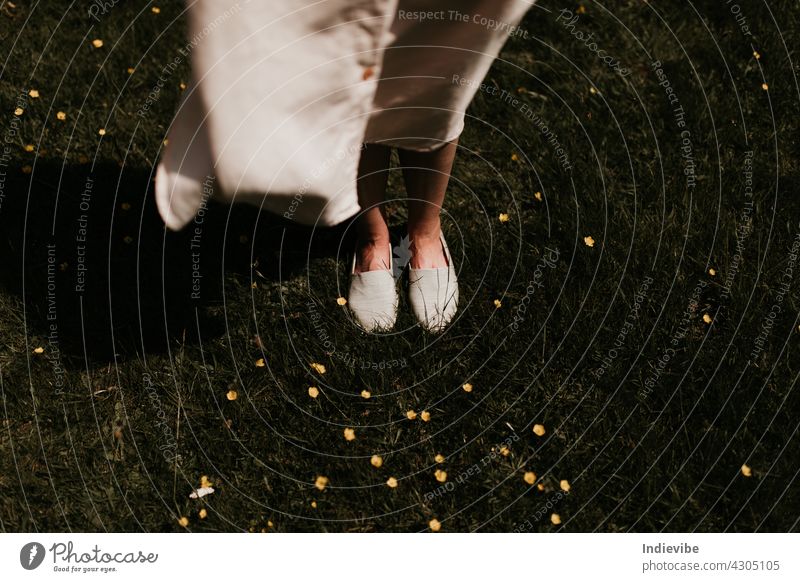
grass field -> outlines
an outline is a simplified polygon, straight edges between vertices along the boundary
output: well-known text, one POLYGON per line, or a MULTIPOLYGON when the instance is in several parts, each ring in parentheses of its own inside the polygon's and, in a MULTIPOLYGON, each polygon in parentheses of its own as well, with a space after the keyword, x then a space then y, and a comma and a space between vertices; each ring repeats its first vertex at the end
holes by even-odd
MULTIPOLYGON (((189 74, 181 3, 124 2, 90 16, 86 3, 0 2, 0 131, 3 135, 0 186, 0 529, 4 531, 424 531, 435 518, 443 531, 797 531, 800 514, 799 324, 800 248, 798 44, 800 16, 793 1, 694 4, 626 1, 567 6, 544 0, 526 16, 521 34, 510 40, 471 108, 446 205, 445 232, 460 270, 461 316, 440 338, 421 333, 404 307, 395 334, 376 337, 357 332, 336 298, 346 294, 351 235, 346 225, 326 231, 303 229, 248 207, 211 204, 203 222, 200 299, 191 296, 195 276, 188 233, 166 233, 153 203, 151 178, 167 128, 189 74), (216 491, 200 500, 188 498, 205 475, 216 491), (137 114, 155 87, 160 89, 144 115, 137 114)), ((400 234, 405 206, 393 203, 390 218, 400 234)), ((390 195, 403 197, 402 181, 392 174, 390 195)))

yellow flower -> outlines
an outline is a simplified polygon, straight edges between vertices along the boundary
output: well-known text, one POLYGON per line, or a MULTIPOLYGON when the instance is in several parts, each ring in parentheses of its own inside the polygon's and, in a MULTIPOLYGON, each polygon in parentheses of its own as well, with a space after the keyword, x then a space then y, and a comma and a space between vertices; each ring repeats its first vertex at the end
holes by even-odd
POLYGON ((554 513, 552 514, 551 515, 551 522, 553 525, 557 525, 561 524, 561 519, 559 515, 559 514, 554 513))
POLYGON ((597 92, 597 91, 594 87, 590 87, 589 91, 590 91, 591 94, 596 94, 597 92))
POLYGON ((57 119, 61 121, 67 120, 66 119, 67 116, 66 113, 62 111, 58 111, 56 115, 57 119))
POLYGON ((342 297, 338 297, 336 301, 338 305, 343 306, 347 304, 347 302, 346 298, 342 297))
POLYGON ((238 398, 238 394, 236 390, 229 390, 226 395, 226 396, 229 401, 233 401, 237 399, 238 398))
POLYGON ((716 274, 716 270, 714 268, 710 268, 708 271, 709 275, 711 276, 715 276, 716 274))
POLYGON ((36 347, 33 351, 33 353, 37 354, 41 354, 45 351, 43 347, 36 347))
POLYGON ((92 45, 96 48, 101 48, 103 45, 104 44, 102 40, 100 39, 95 39, 92 41, 92 45))
POLYGON ((408 411, 407 411, 406 415, 409 420, 414 420, 415 418, 416 420, 417 414, 414 410, 410 410, 408 411))
POLYGON ((356 438, 354 429, 350 428, 345 428, 343 432, 345 440, 350 441, 355 440, 355 437, 356 438))
POLYGON ((585 7, 583 5, 579 5, 575 12, 578 14, 584 14, 586 11, 585 7))
POLYGON ((543 483, 539 483, 537 486, 537 490, 540 491, 544 491, 545 489, 545 487, 543 483))
POLYGON ((186 84, 183 82, 182 81, 179 85, 180 90, 182 90, 182 91, 186 89, 186 84))
POLYGON ((128 74, 133 74, 135 71, 136 70, 132 67, 130 67, 126 69, 128 74))
POLYGON ((317 398, 319 395, 319 389, 316 387, 312 386, 308 388, 308 395, 312 398, 317 398))
POLYGON ((316 509, 317 507, 317 503, 316 501, 312 501, 311 503, 311 507, 316 509))
POLYGON ((498 218, 501 223, 504 223, 509 221, 509 215, 506 213, 501 213, 498 218))
POLYGON ((741 472, 743 476, 747 477, 751 477, 752 476, 752 472, 751 468, 747 465, 743 464, 741 468, 741 472))
POLYGON ((40 95, 38 90, 34 89, 31 89, 28 93, 31 98, 39 98, 40 95))
POLYGON ((500 447, 500 454, 505 457, 510 455, 510 449, 506 446, 504 445, 500 447))
POLYGON ((539 191, 538 191, 534 194, 534 198, 538 201, 542 201, 542 193, 539 191))
POLYGON ((592 236, 587 236, 583 239, 586 246, 590 247, 590 248, 594 246, 595 242, 592 236))
POLYGON ((23 115, 24 111, 24 109, 19 107, 17 107, 14 112, 15 116, 19 116, 23 115))
POLYGON ((568 492, 570 491, 571 487, 570 483, 566 480, 561 480, 560 483, 560 487, 563 491, 568 492))
POLYGON ((27 144, 24 146, 24 150, 27 152, 33 152, 35 148, 36 147, 32 144, 27 144))
POLYGON ((761 86, 764 91, 768 91, 769 87, 767 83, 766 82, 761 85, 761 86))
POLYGON ((464 383, 462 386, 463 390, 468 393, 472 392, 473 388, 473 385, 470 383, 464 383))
POLYGON ((754 50, 753 53, 754 58, 758 60, 762 57, 761 56, 759 52, 754 50))
POLYGON ((429 524, 428 524, 430 529, 434 532, 438 532, 441 528, 441 524, 438 520, 434 518, 434 519, 430 520, 429 524))
POLYGON ((260 358, 256 360, 255 365, 257 367, 265 367, 266 365, 265 359, 264 358, 260 358))
POLYGON ((526 483, 530 485, 534 485, 537 479, 536 473, 529 471, 525 473, 523 478, 526 483))
POLYGON ((101 136, 107 135, 106 134, 106 132, 105 128, 101 128, 98 130, 98 134, 101 136))
POLYGON ((318 490, 322 491, 325 489, 329 482, 328 478, 323 476, 318 476, 315 481, 315 486, 318 490))
POLYGON ((366 389, 361 391, 361 397, 365 399, 369 399, 371 397, 371 393, 367 390, 366 389))
POLYGON ((493 302, 496 309, 497 308, 498 309, 502 307, 502 303, 499 299, 495 299, 493 302))
POLYGON ((447 473, 441 469, 437 469, 434 474, 437 481, 443 483, 447 481, 447 473))
POLYGON ((398 486, 398 482, 394 477, 390 477, 386 482, 386 485, 391 488, 395 488, 398 486))
POLYGON ((155 6, 154 5, 151 9, 151 12, 155 14, 159 14, 160 12, 160 8, 155 6))
POLYGON ((533 433, 540 437, 544 435, 546 431, 544 426, 540 424, 535 424, 533 428, 533 433))
POLYGON ((445 462, 445 458, 443 455, 439 454, 437 454, 434 459, 435 459, 435 462, 439 463, 443 463, 445 462))
POLYGON ((200 484, 201 488, 208 488, 213 486, 213 482, 210 481, 206 475, 202 475, 200 480, 200 484))
POLYGON ((205 519, 207 516, 207 510, 204 508, 203 508, 199 511, 199 515, 200 519, 205 519))
POLYGON ((189 520, 187 517, 183 516, 178 520, 179 525, 183 527, 187 527, 189 524, 189 520))
POLYGON ((431 418, 431 416, 429 412, 428 411, 425 411, 421 412, 420 417, 424 422, 429 422, 431 418))
POLYGON ((706 314, 703 315, 703 320, 706 324, 710 324, 713 321, 710 315, 706 313, 706 314))
POLYGON ((322 364, 320 364, 315 362, 310 364, 311 368, 315 370, 317 373, 321 374, 325 374, 326 372, 326 367, 322 364))
POLYGON ((372 465, 376 468, 380 468, 381 467, 383 463, 383 458, 378 455, 373 455, 370 461, 372 465))
POLYGON ((511 160, 514 161, 518 161, 519 157, 516 153, 513 153, 511 157, 511 160))

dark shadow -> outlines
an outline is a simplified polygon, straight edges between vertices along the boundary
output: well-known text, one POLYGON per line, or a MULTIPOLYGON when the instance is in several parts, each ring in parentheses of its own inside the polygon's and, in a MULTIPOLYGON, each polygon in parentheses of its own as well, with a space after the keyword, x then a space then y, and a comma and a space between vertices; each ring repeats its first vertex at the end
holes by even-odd
POLYGON ((0 192, 0 286, 25 301, 27 334, 41 336, 42 342, 54 337, 63 355, 100 360, 146 352, 161 352, 177 338, 190 343, 224 334, 224 322, 207 312, 209 307, 222 304, 223 280, 233 273, 249 280, 255 261, 260 275, 269 279, 292 277, 306 268, 309 251, 312 257, 335 256, 345 233, 349 239, 352 232, 346 225, 313 231, 245 204, 227 205, 210 202, 201 222, 194 222, 181 232, 167 232, 156 208, 149 168, 122 168, 113 162, 65 166, 49 161, 39 161, 32 173, 8 168, 0 192), (203 338, 197 338, 197 327, 202 330, 203 338))

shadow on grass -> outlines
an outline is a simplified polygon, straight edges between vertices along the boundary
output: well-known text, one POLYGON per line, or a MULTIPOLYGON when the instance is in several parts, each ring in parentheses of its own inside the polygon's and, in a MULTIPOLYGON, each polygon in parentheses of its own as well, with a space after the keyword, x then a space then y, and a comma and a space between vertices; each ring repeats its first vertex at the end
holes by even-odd
POLYGON ((204 215, 180 232, 167 231, 157 212, 149 168, 122 168, 114 162, 65 166, 53 161, 40 161, 32 171, 8 170, 0 197, 0 286, 25 301, 27 335, 57 342, 63 356, 100 360, 149 352, 163 352, 173 340, 191 343, 224 334, 224 319, 208 308, 222 305, 225 280, 232 274, 247 284, 257 268, 259 280, 283 279, 304 271, 308 258, 335 256, 343 236, 350 234, 346 225, 314 231, 248 205, 224 205, 211 201, 204 215))

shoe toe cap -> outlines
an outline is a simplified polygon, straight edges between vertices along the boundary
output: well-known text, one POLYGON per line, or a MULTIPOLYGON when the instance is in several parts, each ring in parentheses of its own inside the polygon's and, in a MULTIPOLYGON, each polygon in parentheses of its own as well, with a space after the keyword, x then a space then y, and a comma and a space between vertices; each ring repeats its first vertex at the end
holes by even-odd
POLYGON ((351 280, 348 302, 352 314, 357 323, 367 331, 376 331, 382 329, 390 329, 395 324, 398 301, 394 278, 389 271, 372 271, 353 276, 351 280))
POLYGON ((416 270, 411 274, 409 289, 409 303, 418 322, 427 330, 435 333, 443 330, 453 319, 457 311, 458 297, 458 285, 454 269, 444 269, 416 270))

